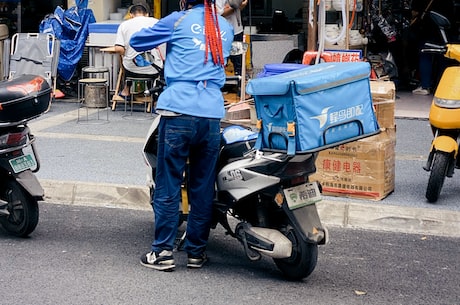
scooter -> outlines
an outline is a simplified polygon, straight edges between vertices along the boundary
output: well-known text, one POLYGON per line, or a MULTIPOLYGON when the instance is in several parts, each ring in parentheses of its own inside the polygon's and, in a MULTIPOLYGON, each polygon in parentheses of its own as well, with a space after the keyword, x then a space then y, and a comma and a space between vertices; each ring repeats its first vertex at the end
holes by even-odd
MULTIPOLYGON (((328 238, 327 230, 321 223, 315 204, 321 200, 320 187, 316 182, 309 182, 309 176, 316 172, 315 163, 317 154, 310 154, 291 156, 281 153, 269 153, 253 150, 257 134, 241 126, 230 125, 224 128, 221 134, 221 147, 218 162, 213 209, 213 229, 220 223, 227 233, 241 243, 249 260, 254 261, 258 260, 264 255, 271 257, 279 269, 287 278, 296 280, 304 278, 312 273, 317 264, 318 246, 326 243, 328 238), (237 224, 232 229, 230 222, 237 224)), ((159 114, 154 120, 147 136, 143 151, 148 168, 148 175, 152 198, 155 190, 155 179, 157 140, 157 129, 160 119, 159 114)), ((185 171, 182 193, 181 217, 180 222, 187 220, 188 209, 187 192, 187 171, 185 171)), ((185 238, 186 232, 176 241, 179 249, 185 238)))
MULTIPOLYGON (((456 66, 446 68, 437 87, 430 110, 429 119, 434 136, 426 165, 423 168, 427 171, 431 171, 426 192, 426 197, 429 203, 435 203, 438 199, 446 177, 452 177, 454 173, 454 168, 460 168, 460 156, 458 158, 460 129, 460 67, 456 66)), ((430 16, 439 28, 446 45, 426 44, 422 51, 441 54, 448 58, 456 60, 460 62, 460 44, 449 44, 445 31, 450 25, 448 19, 441 15, 435 12, 430 12, 430 16)))
POLYGON ((29 121, 39 116, 48 109, 51 98, 51 89, 45 79, 39 76, 31 75, 24 75, 15 79, 0 82, 0 225, 9 233, 21 237, 26 237, 35 230, 39 219, 39 212, 38 201, 43 200, 44 191, 34 173, 40 169, 40 162, 35 146, 35 139, 28 126, 29 121))

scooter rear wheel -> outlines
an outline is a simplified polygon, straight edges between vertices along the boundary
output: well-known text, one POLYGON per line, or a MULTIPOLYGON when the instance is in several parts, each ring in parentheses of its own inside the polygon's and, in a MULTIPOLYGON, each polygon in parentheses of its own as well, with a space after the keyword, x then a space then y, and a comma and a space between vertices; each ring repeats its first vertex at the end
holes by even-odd
POLYGON ((282 259, 274 259, 274 261, 277 266, 283 273, 286 277, 292 280, 300 280, 308 276, 313 272, 315 268, 317 263, 318 251, 318 245, 314 243, 308 243, 303 240, 298 232, 291 228, 284 234, 292 241, 292 253, 291 257, 282 259))
POLYGON ((39 210, 37 201, 31 196, 14 180, 9 179, 0 184, 0 198, 7 203, 7 210, 10 215, 0 216, 0 223, 7 232, 16 236, 23 237, 27 237, 37 227, 39 216, 39 210))
POLYGON ((435 203, 438 199, 446 177, 447 172, 449 165, 450 158, 450 154, 445 153, 441 152, 436 152, 433 158, 433 162, 426 192, 426 197, 429 203, 435 203))

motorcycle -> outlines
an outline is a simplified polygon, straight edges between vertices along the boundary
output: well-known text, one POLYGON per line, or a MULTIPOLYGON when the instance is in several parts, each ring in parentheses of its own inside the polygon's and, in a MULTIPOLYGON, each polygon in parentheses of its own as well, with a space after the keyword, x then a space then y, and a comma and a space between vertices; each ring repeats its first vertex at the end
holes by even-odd
MULTIPOLYGON (((460 124, 460 94, 458 88, 460 88, 460 67, 454 66, 445 69, 434 95, 429 115, 429 120, 434 136, 426 164, 423 168, 430 173, 426 194, 427 201, 434 204, 438 199, 446 177, 452 177, 454 173, 454 168, 460 168, 460 158, 458 155, 459 148, 460 124)), ((446 45, 437 45, 429 43, 425 44, 422 52, 427 52, 441 54, 448 58, 456 60, 460 62, 460 44, 449 44, 445 30, 451 26, 447 18, 435 12, 430 12, 430 17, 438 26, 444 41, 446 45)))
POLYGON ((0 225, 9 233, 21 237, 26 237, 33 232, 38 223, 39 217, 38 201, 43 200, 44 191, 34 173, 38 171, 41 166, 35 146, 35 138, 28 126, 29 121, 39 116, 48 109, 51 98, 51 89, 46 80, 40 76, 30 75, 24 75, 14 79, 0 82, 0 225))
MULTIPOLYGON (((213 210, 213 230, 219 224, 233 237, 241 243, 249 260, 254 261, 258 260, 264 255, 271 257, 279 269, 287 278, 295 280, 303 279, 312 273, 317 264, 318 246, 326 243, 328 238, 327 230, 321 223, 315 204, 321 200, 320 185, 315 182, 309 182, 309 176, 315 172, 316 153, 290 156, 284 153, 270 153, 253 150, 257 134, 239 125, 231 125, 224 128, 221 134, 221 146, 217 169, 213 210), (230 224, 230 219, 237 220, 234 229, 230 224)), ((152 200, 155 190, 155 180, 157 141, 157 129, 160 119, 159 114, 154 120, 147 135, 143 151, 145 160, 148 166, 148 179, 150 186, 152 200)), ((180 216, 180 223, 187 220, 188 209, 187 190, 187 170, 185 170, 182 191, 182 200, 180 216)), ((177 247, 179 251, 185 239, 186 232, 177 239, 177 247)))

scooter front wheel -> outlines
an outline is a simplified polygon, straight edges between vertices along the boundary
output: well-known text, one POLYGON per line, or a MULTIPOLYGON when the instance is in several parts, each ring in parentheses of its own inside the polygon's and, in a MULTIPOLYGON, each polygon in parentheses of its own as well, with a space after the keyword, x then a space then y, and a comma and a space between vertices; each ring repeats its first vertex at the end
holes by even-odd
POLYGON ((435 203, 438 199, 446 177, 450 159, 450 154, 442 152, 436 152, 433 158, 433 162, 426 192, 426 197, 429 203, 435 203))
POLYGON ((21 187, 15 180, 8 179, 0 184, 0 199, 5 202, 0 204, 6 204, 7 206, 6 210, 9 215, 0 215, 0 224, 8 233, 21 237, 27 237, 37 227, 39 216, 38 202, 21 187))
POLYGON ((292 254, 290 258, 274 259, 276 265, 283 273, 286 277, 292 280, 300 280, 310 275, 314 270, 317 264, 318 250, 318 245, 314 243, 308 243, 304 241, 298 232, 291 227, 284 234, 289 238, 292 243, 292 254))

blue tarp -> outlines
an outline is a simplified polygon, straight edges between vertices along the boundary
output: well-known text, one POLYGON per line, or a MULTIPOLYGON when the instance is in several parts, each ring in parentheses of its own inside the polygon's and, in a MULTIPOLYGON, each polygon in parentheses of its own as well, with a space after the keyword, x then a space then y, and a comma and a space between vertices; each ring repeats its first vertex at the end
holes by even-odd
POLYGON ((40 25, 39 30, 42 33, 50 33, 60 40, 60 52, 57 70, 60 77, 66 81, 70 80, 75 72, 78 63, 82 56, 85 44, 89 31, 89 24, 96 22, 94 15, 92 10, 87 8, 88 0, 77 1, 76 5, 66 10, 59 6, 55 10, 53 14, 47 15, 40 25))

